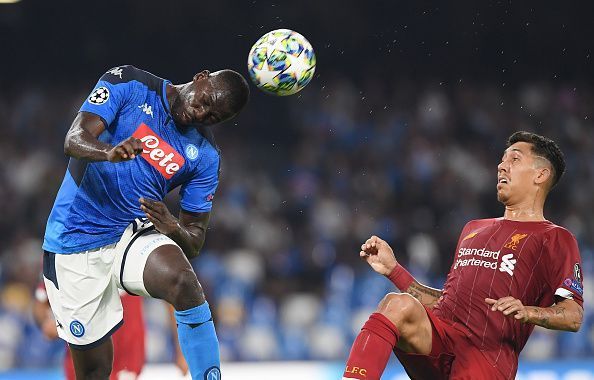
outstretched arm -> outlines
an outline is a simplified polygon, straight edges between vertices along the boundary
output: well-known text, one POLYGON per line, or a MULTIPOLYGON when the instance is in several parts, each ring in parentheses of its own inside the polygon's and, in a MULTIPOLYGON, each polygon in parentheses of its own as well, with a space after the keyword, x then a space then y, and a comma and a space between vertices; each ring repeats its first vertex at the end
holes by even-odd
POLYGON ((524 306, 521 301, 510 296, 497 299, 485 298, 485 302, 491 306, 491 311, 497 311, 501 312, 505 315, 511 317, 524 323, 529 323, 554 330, 561 330, 575 332, 579 331, 583 320, 583 308, 574 300, 558 297, 556 303, 549 307, 524 306))
POLYGON ((133 159, 142 152, 142 143, 134 137, 130 137, 115 146, 99 141, 98 137, 105 129, 105 125, 99 116, 88 112, 79 112, 72 124, 66 136, 64 144, 64 153, 68 156, 89 161, 102 161, 119 162, 133 159))
POLYGON ((393 284, 400 290, 411 295, 417 299, 425 306, 432 309, 436 304, 442 295, 442 290, 437 289, 421 284, 412 277, 397 261, 391 248, 388 243, 376 236, 371 236, 361 247, 360 256, 378 273, 388 277, 393 284))

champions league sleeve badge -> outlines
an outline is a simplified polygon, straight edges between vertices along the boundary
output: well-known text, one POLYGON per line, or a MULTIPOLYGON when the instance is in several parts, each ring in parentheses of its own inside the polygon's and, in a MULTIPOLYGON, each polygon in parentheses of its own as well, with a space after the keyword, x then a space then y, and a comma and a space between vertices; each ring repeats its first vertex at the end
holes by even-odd
POLYGON ((109 90, 105 87, 99 87, 92 92, 88 99, 89 103, 96 105, 101 105, 105 104, 108 100, 110 95, 109 90))

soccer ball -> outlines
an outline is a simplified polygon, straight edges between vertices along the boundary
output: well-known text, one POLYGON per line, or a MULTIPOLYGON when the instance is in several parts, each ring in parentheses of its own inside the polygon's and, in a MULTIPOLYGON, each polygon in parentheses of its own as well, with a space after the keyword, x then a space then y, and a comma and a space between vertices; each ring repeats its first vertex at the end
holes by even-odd
POLYGON ((286 29, 279 29, 264 34, 253 46, 248 57, 248 69, 251 79, 256 86, 269 94, 283 96, 295 94, 307 85, 313 77, 315 71, 316 59, 312 46, 302 35, 294 31, 286 29))

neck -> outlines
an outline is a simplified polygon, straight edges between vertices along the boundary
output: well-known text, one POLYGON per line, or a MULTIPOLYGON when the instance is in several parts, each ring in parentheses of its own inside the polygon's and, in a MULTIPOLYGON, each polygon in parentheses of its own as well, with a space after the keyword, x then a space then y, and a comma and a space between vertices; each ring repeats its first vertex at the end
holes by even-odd
POLYGON ((508 220, 517 221, 545 221, 544 214, 544 199, 540 199, 540 197, 534 197, 534 198, 525 200, 516 204, 506 204, 503 218, 508 220))
POLYGON ((173 112, 173 107, 180 95, 180 91, 184 85, 174 85, 169 83, 166 87, 166 97, 169 105, 169 109, 173 112))

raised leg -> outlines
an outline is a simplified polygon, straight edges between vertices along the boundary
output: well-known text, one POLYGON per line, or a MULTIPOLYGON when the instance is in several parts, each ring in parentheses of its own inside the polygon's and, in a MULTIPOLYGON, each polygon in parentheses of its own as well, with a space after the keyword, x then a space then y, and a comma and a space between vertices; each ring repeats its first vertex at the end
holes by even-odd
POLYGON ((392 353, 394 348, 397 347, 407 352, 427 355, 431 352, 432 342, 432 326, 425 310, 418 300, 408 294, 388 293, 379 304, 376 312, 372 314, 353 343, 343 376, 343 379, 379 380, 392 353))
POLYGON ((178 330, 178 340, 193 379, 220 379, 220 359, 218 342, 209 306, 205 299, 203 291, 189 262, 179 247, 172 245, 164 245, 155 249, 148 257, 143 274, 143 282, 148 293, 153 297, 164 299, 174 307, 178 330))

